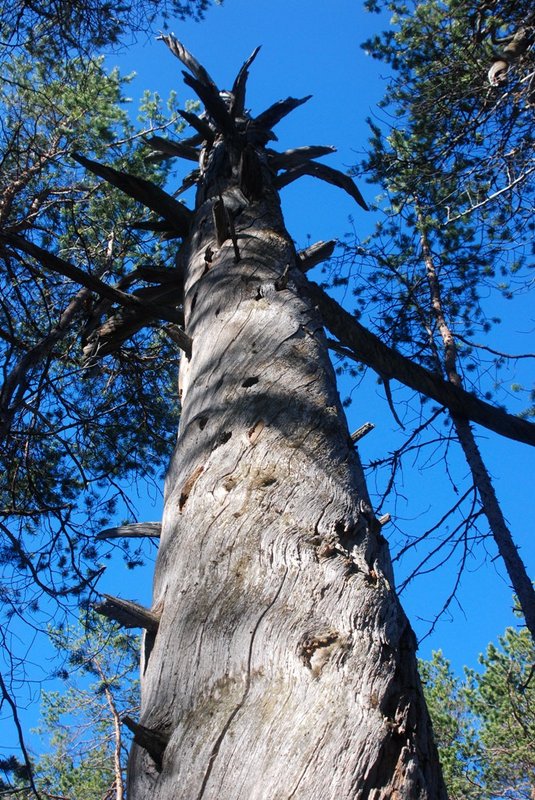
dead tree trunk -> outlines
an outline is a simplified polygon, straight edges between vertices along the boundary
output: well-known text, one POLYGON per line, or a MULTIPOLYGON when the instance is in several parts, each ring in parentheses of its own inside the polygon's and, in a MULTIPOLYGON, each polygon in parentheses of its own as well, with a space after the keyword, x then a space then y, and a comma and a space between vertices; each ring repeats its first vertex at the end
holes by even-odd
MULTIPOLYGON (((288 98, 252 120, 244 111, 244 88, 249 62, 242 68, 231 93, 219 93, 209 74, 170 36, 166 42, 187 67, 186 82, 196 90, 207 108, 202 120, 189 119, 203 138, 195 215, 180 255, 185 278, 184 317, 192 352, 181 363, 182 414, 178 439, 166 481, 165 509, 155 577, 153 611, 159 618, 158 632, 146 632, 142 670, 142 706, 140 724, 129 723, 136 736, 129 767, 129 800, 274 800, 278 798, 446 798, 416 667, 414 636, 396 597, 386 543, 370 508, 360 466, 340 403, 319 314, 301 289, 306 279, 282 218, 272 158, 281 156, 265 149, 273 125, 301 102, 288 98)), ((307 172, 349 188, 335 170, 307 172)))

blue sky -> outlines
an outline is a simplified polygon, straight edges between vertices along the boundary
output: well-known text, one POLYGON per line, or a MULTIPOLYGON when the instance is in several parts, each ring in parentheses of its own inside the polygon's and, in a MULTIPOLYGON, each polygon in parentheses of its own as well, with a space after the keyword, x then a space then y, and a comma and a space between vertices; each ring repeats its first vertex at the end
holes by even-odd
MULTIPOLYGON (((388 23, 384 18, 364 13, 360 1, 336 0, 328 4, 322 0, 225 0, 224 6, 210 8, 204 23, 182 22, 168 26, 199 59, 221 87, 230 86, 239 67, 257 45, 263 45, 249 77, 248 105, 256 114, 281 97, 314 95, 277 127, 280 149, 310 144, 336 145, 338 151, 324 161, 344 171, 357 162, 367 145, 366 117, 374 114, 385 87, 386 68, 366 55, 359 44, 388 23)), ((441 648, 459 671, 464 663, 476 667, 478 654, 510 624, 516 624, 511 614, 511 592, 492 545, 487 554, 482 550, 470 561, 458 595, 459 604, 454 604, 431 636, 423 642, 419 654, 426 659, 433 649, 441 648)), ((318 239, 341 238, 353 228, 362 239, 372 231, 376 215, 364 212, 342 191, 305 177, 283 190, 283 207, 288 229, 300 248, 318 239)), ((506 441, 479 429, 479 442, 494 477, 496 489, 524 558, 534 572, 535 548, 530 528, 534 513, 534 457, 529 447, 506 441)), ((182 84, 181 65, 156 37, 140 37, 133 45, 107 57, 109 65, 118 65, 123 73, 134 71, 138 74, 128 90, 135 106, 144 89, 157 90, 164 98, 173 88, 182 102, 192 98, 191 91, 182 84)), ((377 429, 363 441, 360 449, 364 463, 382 457, 394 446, 396 425, 372 374, 352 393, 353 401, 347 412, 351 431, 369 419, 377 429)), ((441 465, 426 474, 408 464, 400 480, 397 506, 387 508, 404 528, 417 533, 442 504, 441 465)), ((419 638, 426 633, 428 620, 447 589, 456 565, 455 560, 446 570, 417 579, 401 598, 419 638)), ((150 567, 130 574, 119 561, 107 570, 101 590, 149 603, 151 584, 150 567)), ((506 322, 495 343, 514 351, 533 350, 525 340, 535 330, 534 315, 526 299, 514 317, 506 303, 498 310, 506 322)), ((161 500, 152 490, 140 488, 133 498, 142 520, 159 519, 161 500)), ((374 188, 361 183, 360 188, 367 199, 373 199, 374 188)), ((383 530, 395 545, 397 535, 394 525, 383 530)), ((353 387, 343 381, 340 393, 345 397, 353 387)), ((461 476, 467 467, 458 461, 455 466, 461 476)), ((518 410, 512 397, 511 410, 518 410)), ((184 164, 183 175, 191 166, 184 164)))
MULTIPOLYGON (((310 101, 296 110, 277 127, 280 149, 308 144, 332 144, 338 151, 324 161, 344 171, 357 162, 368 143, 367 117, 375 115, 388 78, 386 67, 365 54, 360 45, 366 38, 389 23, 386 18, 365 13, 359 1, 339 0, 328 4, 320 0, 253 2, 245 0, 226 0, 223 6, 212 7, 203 23, 170 23, 169 28, 204 65, 221 88, 230 86, 240 65, 258 44, 263 46, 252 68, 248 86, 248 105, 256 114, 281 97, 313 95, 310 101)), ((496 560, 492 544, 487 553, 482 549, 470 561, 457 598, 433 634, 422 643, 420 654, 427 658, 432 649, 442 648, 459 670, 464 663, 475 664, 478 653, 508 625, 516 623, 511 614, 511 592, 500 563, 496 560)), ((375 214, 362 212, 345 193, 307 177, 284 189, 282 199, 287 226, 299 247, 320 239, 341 238, 353 228, 362 239, 373 230, 375 214)), ((535 548, 525 524, 533 515, 533 490, 534 460, 529 448, 478 430, 480 445, 492 472, 499 497, 527 563, 534 566, 535 548)), ((148 37, 109 59, 124 72, 134 70, 138 74, 130 90, 133 98, 147 87, 165 96, 174 88, 183 102, 191 98, 191 91, 182 84, 181 65, 162 43, 148 37)), ((368 418, 378 426, 362 443, 361 452, 364 462, 379 458, 392 449, 395 424, 372 375, 352 394, 353 402, 347 413, 352 431, 368 418)), ((426 515, 441 507, 441 465, 429 474, 406 468, 399 486, 402 496, 391 510, 406 529, 424 530, 426 515)), ((426 633, 428 620, 453 579, 456 563, 455 557, 449 569, 417 579, 402 599, 419 637, 426 633)), ((517 352, 535 349, 525 340, 535 327, 529 303, 523 299, 513 318, 508 304, 501 302, 498 311, 505 321, 494 343, 517 352)), ((362 183, 360 187, 369 201, 374 195, 375 189, 362 183)), ((344 397, 353 387, 342 381, 341 393, 344 397)), ((462 461, 456 463, 461 478, 467 469, 462 461)), ((521 408, 513 396, 510 409, 521 408)), ((384 532, 395 540, 395 530, 384 532)))

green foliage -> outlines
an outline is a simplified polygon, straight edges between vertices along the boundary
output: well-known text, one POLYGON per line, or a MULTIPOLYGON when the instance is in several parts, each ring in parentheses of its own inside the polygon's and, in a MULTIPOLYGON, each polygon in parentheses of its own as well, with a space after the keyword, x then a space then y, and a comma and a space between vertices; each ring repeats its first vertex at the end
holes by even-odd
MULTIPOLYGON (((176 398, 177 351, 162 332, 148 329, 134 336, 117 358, 107 358, 99 371, 81 368, 81 344, 90 325, 98 325, 107 309, 87 290, 5 245, 0 251, 0 358, 5 378, 2 390, 1 469, 6 478, 0 493, 1 518, 10 521, 0 558, 9 569, 14 561, 32 582, 35 570, 54 596, 65 594, 73 577, 79 586, 95 568, 79 570, 73 550, 95 563, 94 533, 109 517, 122 493, 117 482, 142 477, 147 479, 159 471, 176 427, 177 405, 162 398, 176 398), (50 533, 60 525, 68 536, 49 549, 50 533), (34 570, 26 553, 38 553, 34 570), (102 492, 112 481, 116 491, 102 492), (139 423, 132 427, 132 414, 139 423), (23 543, 29 535, 32 545, 23 543)), ((175 246, 134 230, 131 223, 139 218, 140 209, 120 192, 85 174, 68 156, 75 149, 162 184, 169 168, 147 161, 143 141, 127 117, 123 93, 128 82, 115 71, 106 75, 100 59, 90 63, 74 60, 66 66, 58 64, 55 71, 19 59, 5 67, 0 106, 5 112, 2 134, 4 154, 0 200, 1 225, 110 283, 126 282, 139 264, 173 264, 175 246)), ((151 122, 146 130, 179 130, 175 115, 167 116, 160 98, 151 98, 151 122)), ((20 602, 17 578, 8 580, 13 608, 20 602)))
MULTIPOLYGON (((101 359, 98 368, 83 363, 82 349, 89 336, 109 315, 121 317, 121 309, 0 239, 0 475, 0 600, 6 639, 17 645, 21 621, 41 630, 51 616, 85 600, 115 549, 123 552, 128 564, 141 563, 142 549, 122 542, 113 546, 95 542, 95 534, 119 511, 131 521, 137 513, 131 499, 136 482, 160 480, 176 431, 178 412, 177 384, 178 350, 163 328, 147 319, 145 328, 134 332, 117 352, 101 359), (15 639, 8 634, 11 621, 19 626, 15 639)), ((0 182, 0 230, 23 238, 113 286, 143 293, 136 271, 142 264, 173 269, 177 244, 133 227, 145 213, 137 203, 80 168, 69 156, 74 150, 162 185, 169 178, 169 162, 148 161, 143 135, 173 135, 182 130, 173 96, 167 105, 157 94, 144 97, 136 126, 131 122, 125 97, 130 79, 104 70, 102 59, 76 59, 46 65, 21 55, 0 66, 0 99, 2 168, 0 182)), ((5 667, 14 670, 17 684, 19 656, 5 653, 5 667)))
MULTIPOLYGON (((528 341, 509 346, 497 340, 505 300, 511 301, 509 316, 514 320, 514 307, 532 285, 534 214, 533 70, 535 66, 533 47, 512 63, 505 82, 489 84, 488 69, 507 39, 532 17, 532 3, 494 2, 490 4, 440 0, 380 1, 369 4, 370 10, 391 12, 391 27, 364 43, 365 50, 391 70, 379 112, 369 121, 371 134, 369 154, 354 171, 381 189, 375 208, 377 221, 373 234, 363 241, 349 236, 343 254, 331 275, 331 282, 346 280, 355 297, 356 313, 386 341, 412 360, 481 397, 511 406, 513 411, 528 415, 533 404, 526 391, 511 393, 511 385, 529 386, 528 341)), ((436 520, 422 533, 411 530, 399 551, 424 543, 405 581, 409 582, 420 570, 431 571, 453 556, 461 570, 488 534, 486 511, 473 476, 458 466, 454 456, 460 433, 444 413, 421 398, 399 390, 395 413, 406 429, 392 455, 378 463, 379 505, 395 496, 396 479, 408 458, 411 470, 436 465, 450 479, 451 493, 443 491, 435 506, 436 520)), ((453 598, 458 581, 456 576, 442 606, 446 608, 453 598)))
POLYGON ((434 653, 431 662, 420 662, 420 670, 447 786, 451 800, 531 800, 535 786, 535 754, 533 748, 535 737, 535 646, 527 629, 507 628, 498 645, 490 644, 485 655, 480 656, 481 671, 467 670, 464 682, 456 676, 441 652, 434 653))
POLYGON ((481 722, 479 737, 486 756, 482 769, 485 781, 493 797, 508 797, 531 798, 535 789, 535 753, 533 745, 535 738, 535 646, 527 629, 517 630, 509 627, 499 641, 499 646, 489 645, 486 653, 480 657, 483 672, 468 671, 468 688, 467 699, 472 712, 481 722))
POLYGON ((210 4, 210 0, 124 0, 118 3, 107 0, 82 0, 78 2, 67 0, 37 0, 37 2, 18 4, 7 3, 3 5, 0 20, 0 39, 8 52, 24 49, 33 57, 47 64, 53 64, 58 57, 63 59, 75 53, 91 55, 109 45, 117 45, 125 41, 128 35, 150 32, 155 25, 166 26, 168 20, 183 19, 187 17, 202 19, 210 4))
POLYGON ((118 797, 118 784, 123 785, 129 743, 128 731, 120 722, 120 714, 137 714, 139 702, 138 666, 139 656, 139 637, 118 629, 116 625, 94 615, 87 615, 83 620, 83 625, 50 632, 52 639, 65 658, 65 668, 60 672, 67 690, 43 692, 41 709, 42 721, 38 731, 45 741, 45 753, 39 759, 35 769, 37 786, 46 795, 58 795, 75 800, 118 797))
POLYGON ((482 799, 478 766, 481 756, 481 748, 477 733, 476 722, 468 709, 466 688, 460 679, 453 673, 449 662, 440 651, 433 653, 431 661, 420 661, 419 668, 429 712, 433 723, 435 741, 439 751, 442 768, 450 800, 478 800, 482 799))
MULTIPOLYGON (((494 57, 496 32, 514 31, 529 17, 531 3, 492 3, 493 19, 477 4, 428 0, 423 3, 384 3, 392 15, 392 28, 363 45, 369 54, 391 66, 392 75, 380 107, 384 111, 383 121, 371 121, 370 154, 357 171, 384 190, 378 206, 388 215, 377 226, 374 236, 359 248, 361 268, 372 286, 358 301, 373 316, 381 317, 380 332, 396 345, 431 368, 441 368, 439 354, 442 345, 430 301, 422 254, 422 234, 428 239, 440 282, 442 305, 449 326, 459 333, 458 349, 467 383, 479 390, 479 378, 493 360, 496 369, 503 368, 504 358, 489 358, 489 352, 473 343, 473 338, 488 334, 497 322, 487 300, 500 294, 510 299, 530 282, 528 267, 534 229, 533 216, 534 185, 533 176, 532 98, 528 89, 535 62, 529 49, 513 66, 507 83, 491 87, 486 74, 494 57)), ((484 392, 494 393, 494 386, 487 381, 484 392)))

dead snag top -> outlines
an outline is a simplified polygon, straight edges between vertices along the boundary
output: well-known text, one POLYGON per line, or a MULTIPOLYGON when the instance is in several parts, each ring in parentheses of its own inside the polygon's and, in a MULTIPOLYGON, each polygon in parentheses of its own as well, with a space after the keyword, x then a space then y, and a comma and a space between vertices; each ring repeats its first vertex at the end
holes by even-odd
MULTIPOLYGON (((312 145, 279 152, 266 146, 277 139, 273 129, 283 118, 308 100, 310 96, 279 100, 254 117, 246 108, 246 91, 249 68, 259 52, 257 47, 240 69, 230 91, 220 90, 208 72, 172 34, 160 37, 185 68, 182 73, 185 83, 194 90, 205 107, 200 116, 184 110, 179 113, 195 131, 192 137, 179 141, 154 136, 145 140, 152 152, 149 158, 157 160, 178 157, 199 162, 197 168, 186 177, 177 194, 197 185, 196 208, 209 199, 213 200, 218 239, 232 238, 237 262, 241 256, 232 229, 233 202, 241 207, 285 186, 304 175, 315 177, 344 190, 364 209, 368 207, 351 177, 314 159, 335 152, 332 146, 312 145)), ((508 437, 533 444, 535 425, 519 420, 453 387, 440 384, 422 367, 412 364, 410 370, 392 369, 386 372, 380 362, 387 360, 389 366, 408 361, 362 328, 351 352, 381 374, 391 374, 406 384, 439 401, 453 413, 464 416, 508 437), (362 352, 362 342, 367 341, 362 331, 373 340, 372 355, 367 359, 362 352)), ((123 191, 160 217, 161 221, 140 221, 136 226, 158 231, 165 237, 187 238, 194 220, 194 212, 162 189, 145 180, 76 155, 78 162, 123 191)), ((133 301, 126 294, 124 302, 130 305, 128 319, 114 317, 112 336, 105 322, 101 329, 107 340, 102 342, 102 353, 110 352, 114 345, 158 315, 153 302, 140 313, 133 308, 134 302, 143 303, 139 292, 133 301)), ((346 343, 345 333, 356 324, 346 322, 343 332, 338 324, 344 312, 330 297, 321 302, 316 298, 326 325, 340 341, 346 343), (337 308, 335 312, 325 306, 328 301, 337 308)), ((304 271, 331 254, 334 242, 320 243, 299 256, 298 263, 304 271)), ((179 325, 172 326, 174 340, 187 352, 191 349, 191 342, 179 325)), ((160 310, 160 318, 170 321, 168 304, 160 310)))

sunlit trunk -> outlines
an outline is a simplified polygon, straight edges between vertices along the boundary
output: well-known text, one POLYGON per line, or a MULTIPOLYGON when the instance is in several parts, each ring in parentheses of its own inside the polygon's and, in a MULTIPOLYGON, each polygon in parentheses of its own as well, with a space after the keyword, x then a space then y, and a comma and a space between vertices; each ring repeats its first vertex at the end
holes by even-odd
POLYGON ((306 280, 282 219, 277 191, 262 147, 256 147, 257 196, 244 196, 242 143, 218 139, 211 148, 211 162, 200 184, 194 225, 182 252, 185 272, 185 327, 193 342, 191 357, 181 363, 182 412, 178 440, 167 477, 163 526, 155 578, 153 610, 161 615, 158 633, 146 636, 142 682, 141 745, 134 745, 129 765, 129 800, 240 800, 379 798, 446 798, 416 668, 414 636, 395 595, 387 546, 369 506, 361 470, 341 406, 319 316, 300 288, 306 280), (221 223, 222 208, 227 222, 227 239, 221 223))

